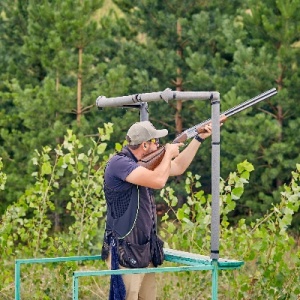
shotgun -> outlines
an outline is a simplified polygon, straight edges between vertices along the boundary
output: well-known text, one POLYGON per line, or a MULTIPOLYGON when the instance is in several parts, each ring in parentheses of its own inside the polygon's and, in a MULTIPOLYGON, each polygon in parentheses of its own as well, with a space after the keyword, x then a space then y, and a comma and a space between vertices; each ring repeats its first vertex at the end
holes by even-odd
MULTIPOLYGON (((277 90, 274 88, 263 93, 240 104, 220 114, 220 123, 224 122, 227 118, 260 102, 277 94, 277 90)), ((165 146, 161 146, 155 151, 147 155, 137 162, 142 166, 148 169, 153 170, 159 165, 163 158, 165 151, 165 146)), ((185 142, 186 140, 191 138, 204 131, 204 126, 210 123, 211 119, 202 122, 186 130, 180 134, 174 139, 172 143, 178 143, 185 142)))

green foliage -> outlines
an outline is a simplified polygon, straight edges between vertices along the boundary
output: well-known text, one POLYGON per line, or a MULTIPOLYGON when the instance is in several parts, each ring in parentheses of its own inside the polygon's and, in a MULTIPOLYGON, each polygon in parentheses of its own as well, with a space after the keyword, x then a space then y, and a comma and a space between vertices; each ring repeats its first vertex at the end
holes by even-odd
MULTIPOLYGON (((290 171, 299 160, 299 140, 296 134, 300 124, 297 104, 299 80, 299 1, 290 2, 269 0, 265 2, 255 0, 223 2, 219 0, 183 1, 105 1, 100 0, 86 1, 40 1, 34 0, 14 1, 2 0, 1 5, 0 40, 0 79, 0 155, 3 159, 4 169, 9 178, 8 187, 3 193, 0 212, 20 197, 27 185, 33 182, 29 174, 33 171, 27 156, 32 154, 34 149, 48 145, 53 149, 62 139, 67 127, 79 136, 95 136, 97 128, 108 122, 115 123, 115 133, 108 146, 122 141, 129 126, 138 119, 138 113, 132 109, 105 109, 98 111, 94 107, 95 100, 100 94, 109 97, 162 90, 166 88, 198 91, 215 90, 220 92, 223 111, 271 87, 276 87, 279 92, 276 97, 227 121, 221 131, 222 151, 222 176, 226 175, 241 161, 247 159, 254 164, 256 171, 252 176, 251 188, 246 188, 244 196, 231 216, 236 222, 241 215, 250 222, 261 216, 264 211, 271 208, 272 199, 279 196, 279 186, 290 179, 290 171), (81 105, 77 104, 80 79, 81 105), (82 51, 82 63, 79 63, 79 50, 82 51), (76 119, 79 114, 81 119, 79 126, 76 119)), ((164 140, 168 142, 174 138, 177 130, 174 115, 178 112, 184 130, 210 117, 210 101, 184 101, 181 112, 173 101, 167 103, 153 103, 149 104, 150 120, 157 126, 163 126, 169 129, 170 135, 164 140)), ((210 174, 209 145, 205 144, 201 150, 200 164, 192 164, 190 172, 201 174, 204 189, 208 190, 210 174)), ((175 189, 181 203, 185 202, 184 182, 177 177, 170 185, 175 189)), ((61 189, 61 198, 68 193, 67 189, 61 189)))
POLYGON ((4 190, 5 186, 5 185, 7 178, 6 174, 1 171, 3 167, 2 157, 1 159, 0 157, 0 190, 4 190))
MULTIPOLYGON (((13 258, 45 257, 83 255, 95 251, 99 252, 100 245, 99 226, 103 227, 101 221, 106 209, 102 188, 103 184, 103 170, 106 159, 104 153, 106 146, 106 141, 110 139, 112 131, 112 124, 105 124, 104 128, 99 128, 99 137, 98 141, 91 139, 86 152, 83 144, 72 131, 68 130, 63 142, 54 149, 46 146, 40 151, 36 150, 35 155, 32 161, 37 170, 32 173, 35 181, 14 204, 9 206, 1 219, 0 240, 1 269, 6 267, 5 272, 0 275, 1 281, 0 290, 13 280, 13 258), (72 223, 65 232, 53 232, 53 213, 57 208, 55 204, 64 202, 57 202, 56 198, 61 185, 65 178, 69 180, 70 188, 69 197, 65 207, 60 207, 72 217, 72 223)), ((69 274, 67 279, 77 265, 73 263, 60 270, 61 274, 69 274)), ((34 275, 37 285, 42 269, 38 269, 34 275)), ((62 284, 63 280, 58 282, 62 284)))
MULTIPOLYGON (((103 177, 103 167, 107 158, 103 152, 112 132, 112 124, 105 124, 105 128, 99 129, 99 141, 91 140, 89 149, 84 152, 84 145, 70 129, 65 136, 64 141, 52 151, 50 147, 43 147, 42 151, 37 151, 33 160, 36 170, 33 174, 35 182, 14 205, 9 206, 1 219, 0 238, 1 259, 0 270, 0 294, 3 299, 9 299, 12 293, 14 258, 39 257, 50 257, 93 254, 95 250, 99 253, 100 245, 99 233, 103 230, 102 218, 105 212, 105 205, 102 191, 103 177), (51 213, 55 208, 55 196, 60 187, 61 179, 70 174, 70 191, 69 200, 64 208, 72 216, 73 222, 65 232, 52 232, 51 213)), ((221 226, 220 247, 221 258, 239 259, 245 261, 245 266, 235 271, 220 271, 218 292, 221 297, 232 299, 258 299, 262 298, 295 299, 300 292, 298 284, 300 262, 299 247, 296 241, 288 231, 294 215, 299 209, 300 181, 300 165, 292 174, 292 182, 284 186, 281 195, 281 201, 262 217, 248 225, 245 219, 241 219, 234 227, 230 225, 228 216, 243 195, 245 187, 249 182, 251 173, 254 169, 251 163, 245 161, 237 165, 237 170, 229 174, 228 178, 220 181, 221 226)), ((170 210, 162 217, 160 232, 169 247, 209 256, 210 248, 211 203, 211 196, 205 194, 201 188, 201 177, 188 172, 185 181, 187 201, 182 207, 178 207, 178 198, 171 187, 162 190, 161 195, 170 210)), ((39 265, 34 268, 30 265, 22 267, 22 294, 25 298, 32 294, 36 298, 51 299, 63 297, 71 291, 71 273, 78 268, 99 269, 107 268, 100 262, 91 263, 84 267, 75 262, 70 263, 39 265)), ((196 277, 194 273, 165 273, 163 280, 159 280, 159 293, 162 298, 194 299, 200 296, 209 299, 211 292, 211 278, 208 272, 199 272, 196 277)), ((88 299, 94 289, 100 298, 108 293, 107 289, 98 289, 106 280, 95 281, 86 279, 81 294, 83 299, 88 299)))
POLYGON ((298 107, 294 106, 293 98, 297 99, 294 89, 299 83, 299 47, 294 44, 298 39, 299 17, 297 13, 300 7, 300 1, 289 2, 272 0, 263 2, 255 0, 249 0, 247 4, 247 9, 240 9, 238 13, 242 31, 235 43, 234 58, 232 70, 238 76, 233 88, 237 95, 240 90, 245 94, 255 95, 254 90, 262 91, 275 86, 278 90, 279 94, 259 106, 262 113, 257 114, 257 109, 249 110, 246 116, 240 115, 230 121, 230 131, 225 133, 225 138, 228 143, 224 148, 224 164, 241 161, 242 152, 247 151, 247 159, 255 165, 256 172, 252 175, 252 186, 245 191, 245 197, 237 208, 236 215, 243 215, 250 221, 260 217, 261 213, 272 207, 273 198, 279 199, 279 186, 291 179, 290 171, 299 161, 299 153, 295 151, 298 147, 298 139, 293 135, 297 132, 292 129, 299 121, 299 114, 298 107), (234 149, 238 149, 239 153, 235 156, 234 149), (233 131, 237 133, 232 136, 233 131))
MULTIPOLYGON (((300 123, 298 103, 299 93, 299 1, 269 0, 225 1, 139 1, 115 0, 114 10, 102 10, 103 0, 64 1, 2 0, 0 11, 0 151, 0 189, 1 193, 0 214, 4 213, 2 217, 0 242, 1 260, 0 286, 7 290, 12 281, 11 271, 13 266, 10 258, 21 253, 25 256, 90 252, 98 247, 96 218, 103 214, 104 204, 100 207, 94 194, 98 191, 102 202, 101 183, 102 161, 94 168, 90 168, 88 163, 107 156, 116 142, 119 150, 129 126, 139 118, 135 109, 92 109, 99 94, 109 97, 162 90, 169 87, 175 90, 181 83, 184 90, 217 90, 221 95, 223 111, 272 87, 278 88, 279 95, 229 119, 222 128, 221 176, 228 179, 220 181, 222 192, 222 226, 227 230, 234 224, 241 233, 241 251, 250 257, 254 255, 244 244, 254 236, 246 234, 253 225, 256 232, 270 220, 274 222, 274 242, 281 244, 280 238, 276 238, 279 228, 292 227, 298 232, 299 218, 296 201, 281 207, 283 197, 297 199, 298 180, 291 171, 300 160, 298 130, 300 123), (114 136, 109 140, 101 140, 99 151, 87 145, 87 137, 98 136, 97 128, 109 122, 114 122, 114 136), (82 79, 82 111, 80 126, 76 121, 77 80, 82 79), (79 141, 72 149, 64 148, 64 139, 74 139, 79 141), (246 159, 254 164, 255 170, 248 179, 246 159), (82 64, 79 68, 78 50, 83 49, 82 64), (238 164, 243 170, 230 171, 238 164), (294 179, 294 185, 282 185, 294 179), (67 128, 72 130, 64 137, 67 128), (91 175, 93 183, 88 184, 91 175)), ((208 143, 203 145, 196 164, 191 165, 188 177, 175 178, 162 195, 169 205, 169 214, 163 216, 163 234, 174 233, 173 239, 169 240, 170 245, 190 250, 209 252, 209 241, 206 226, 210 225, 210 195, 205 194, 210 184, 210 149, 208 143), (187 236, 190 231, 196 239, 191 242, 187 236), (176 236, 182 226, 184 234, 176 236)), ((155 124, 169 129, 170 134, 164 141, 168 142, 175 137, 174 115, 177 106, 171 102, 149 104, 150 120, 155 124)), ((181 113, 184 129, 210 117, 209 101, 185 101, 181 113)), ((252 271, 253 285, 247 278, 235 288, 255 288, 257 279, 252 271)), ((199 282, 190 277, 188 285, 196 288, 199 282)), ((199 286, 208 287, 208 281, 203 277, 199 286)), ((266 228, 260 237, 267 232, 272 238, 273 232, 266 228)), ((271 241, 267 236, 265 246, 269 248, 271 241)), ((255 298, 248 289, 247 298, 255 298)), ((180 288, 181 284, 178 279, 175 284, 180 288)), ((266 250, 255 245, 260 252, 266 250)), ((282 271, 288 278, 291 273, 282 271)), ((260 268, 258 273, 266 275, 260 268)))
MULTIPOLYGON (((120 93, 124 92, 131 81, 125 75, 122 81, 115 76, 120 76, 124 66, 107 68, 106 55, 112 54, 111 49, 100 45, 104 36, 108 35, 103 44, 110 38, 109 31, 115 24, 111 20, 105 24, 107 30, 102 30, 101 20, 97 18, 98 12, 103 5, 103 0, 83 1, 31 1, 2 1, 0 17, 0 30, 2 38, 0 44, 0 50, 4 58, 1 62, 0 109, 1 122, 0 127, 0 155, 3 159, 5 171, 10 178, 9 187, 3 194, 3 200, 0 207, 1 214, 6 207, 20 197, 27 185, 33 182, 29 175, 32 171, 32 165, 28 163, 28 155, 32 156, 34 149, 49 145, 52 149, 63 140, 63 135, 68 127, 79 136, 93 136, 97 134, 96 129, 111 120, 111 113, 100 115, 97 110, 93 109, 95 101, 101 90, 120 93), (77 110, 76 98, 78 98, 77 82, 79 77, 82 81, 82 100, 77 110), (78 66, 78 49, 83 49, 82 66, 78 66), (79 108, 81 112, 81 124, 77 123, 76 118, 79 108), (117 85, 118 89, 113 88, 117 85)), ((61 198, 68 192, 61 189, 61 198)))
MULTIPOLYGON (((293 216, 299 209, 300 183, 300 167, 297 163, 297 170, 291 174, 293 178, 290 184, 284 186, 284 191, 281 195, 281 201, 277 204, 273 204, 273 208, 262 217, 247 225, 245 219, 240 219, 236 226, 230 226, 227 215, 234 210, 236 204, 241 198, 244 192, 245 186, 249 182, 250 174, 254 169, 252 164, 245 161, 237 165, 237 171, 231 173, 227 179, 220 182, 221 198, 221 229, 220 248, 221 258, 237 259, 245 262, 245 267, 235 271, 226 271, 220 272, 219 287, 219 296, 230 299, 296 299, 300 291, 298 283, 300 268, 299 246, 288 230, 291 224, 293 216)), ((187 203, 176 210, 177 199, 172 190, 168 188, 164 189, 161 194, 176 218, 171 220, 168 216, 164 216, 160 234, 164 237, 169 247, 209 256, 210 250, 211 200, 210 195, 205 196, 203 191, 197 189, 201 186, 199 181, 200 177, 188 173, 186 181, 186 189, 189 194, 187 203)), ((163 298, 174 298, 171 287, 175 281, 178 295, 180 299, 195 299, 199 293, 205 298, 209 298, 209 287, 210 277, 203 273, 195 277, 194 273, 182 274, 170 275, 170 286, 165 281, 162 292, 163 298), (189 286, 188 291, 185 286, 189 286)))

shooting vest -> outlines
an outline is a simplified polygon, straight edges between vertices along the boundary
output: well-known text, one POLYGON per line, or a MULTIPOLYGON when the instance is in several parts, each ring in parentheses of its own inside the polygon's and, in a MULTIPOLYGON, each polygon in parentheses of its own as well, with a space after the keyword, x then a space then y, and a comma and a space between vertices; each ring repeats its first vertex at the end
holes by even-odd
MULTIPOLYGON (((151 235, 156 225, 156 210, 151 189, 133 184, 126 190, 122 191, 115 191, 109 187, 104 182, 104 189, 107 205, 106 231, 102 251, 102 258, 105 259, 108 255, 111 235, 117 237, 119 244, 119 253, 127 244, 131 245, 135 244, 137 247, 145 245, 143 255, 146 257, 150 257, 150 247, 146 247, 146 243, 150 244, 151 235)), ((126 156, 136 162, 138 161, 126 146, 121 152, 115 155, 126 156)), ((123 266, 127 267, 124 263, 119 257, 120 262, 123 266)), ((135 267, 135 263, 129 266, 131 267, 135 267)), ((137 262, 137 267, 140 267, 137 262)))

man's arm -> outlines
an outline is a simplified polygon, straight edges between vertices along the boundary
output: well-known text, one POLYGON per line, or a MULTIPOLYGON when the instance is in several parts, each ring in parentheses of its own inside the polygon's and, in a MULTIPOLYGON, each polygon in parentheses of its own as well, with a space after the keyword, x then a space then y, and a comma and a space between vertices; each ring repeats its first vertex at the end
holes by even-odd
MULTIPOLYGON (((191 163, 197 152, 201 143, 193 139, 187 147, 179 154, 179 147, 183 145, 182 143, 172 144, 166 144, 166 151, 162 161, 154 170, 150 170, 146 168, 141 166, 137 168, 133 171, 126 177, 126 181, 137 185, 144 186, 155 189, 160 189, 164 187, 170 175, 171 176, 176 176, 180 175, 184 173, 191 163)), ((212 134, 212 128, 211 123, 204 126, 205 131, 198 135, 202 138, 205 139, 212 134)))
MULTIPOLYGON (((171 162, 171 165, 170 176, 177 176, 183 174, 189 166, 194 158, 201 144, 201 143, 194 139, 193 139, 187 147, 171 162)), ((199 135, 201 138, 205 139, 211 135, 212 131, 211 122, 210 124, 204 126, 205 131, 199 135)))
POLYGON ((171 167, 171 163, 173 158, 179 156, 179 147, 184 144, 180 143, 178 144, 166 144, 166 151, 162 161, 154 170, 150 170, 142 166, 138 167, 134 170, 127 176, 125 180, 133 184, 147 187, 155 189, 160 189, 164 187, 170 175, 171 167))

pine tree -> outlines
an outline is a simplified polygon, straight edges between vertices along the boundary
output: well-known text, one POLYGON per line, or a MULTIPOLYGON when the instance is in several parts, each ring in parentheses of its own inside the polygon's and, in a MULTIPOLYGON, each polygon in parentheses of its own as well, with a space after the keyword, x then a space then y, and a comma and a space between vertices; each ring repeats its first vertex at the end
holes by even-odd
POLYGON ((236 41, 237 48, 234 53, 234 61, 233 68, 238 80, 227 95, 227 99, 242 98, 240 95, 251 97, 270 88, 277 88, 278 94, 258 107, 253 109, 229 122, 233 135, 226 131, 224 146, 226 160, 225 164, 229 164, 228 158, 235 162, 245 158, 252 162, 256 169, 251 184, 251 190, 248 190, 245 203, 241 203, 238 208, 238 213, 252 215, 253 218, 270 208, 271 203, 278 200, 278 187, 289 180, 290 173, 299 161, 299 141, 296 128, 300 126, 299 109, 295 104, 298 100, 297 86, 299 86, 299 44, 299 18, 300 1, 248 1, 248 6, 246 10, 240 12, 240 21, 243 26, 243 37, 236 41))
MULTIPOLYGON (((215 90, 221 92, 221 106, 223 111, 275 86, 280 93, 263 104, 248 110, 229 120, 222 129, 222 146, 221 159, 222 173, 227 174, 237 163, 247 159, 253 163, 257 170, 245 202, 240 205, 236 213, 255 214, 266 210, 274 199, 273 191, 288 179, 291 170, 299 157, 295 135, 298 122, 296 111, 291 108, 296 99, 295 89, 298 85, 299 37, 299 17, 295 15, 300 1, 269 1, 262 3, 258 1, 235 1, 224 3, 220 1, 189 1, 185 3, 174 1, 115 1, 126 15, 132 32, 137 34, 129 55, 124 56, 123 62, 127 59, 130 72, 132 66, 148 74, 148 78, 156 78, 160 89, 167 87, 182 90, 215 90), (262 199, 264 206, 258 199, 262 199), (283 101, 287 96, 289 100, 283 101)), ((182 130, 210 117, 210 107, 208 102, 195 102, 171 103, 167 108, 161 104, 150 105, 155 108, 155 113, 149 114, 152 121, 168 125, 171 132, 181 131, 179 126, 172 127, 172 116, 182 120, 182 130)), ((209 145, 203 145, 200 166, 191 165, 192 170, 201 174, 208 187, 210 182, 209 145)), ((123 54, 119 51, 119 60, 123 54)))

